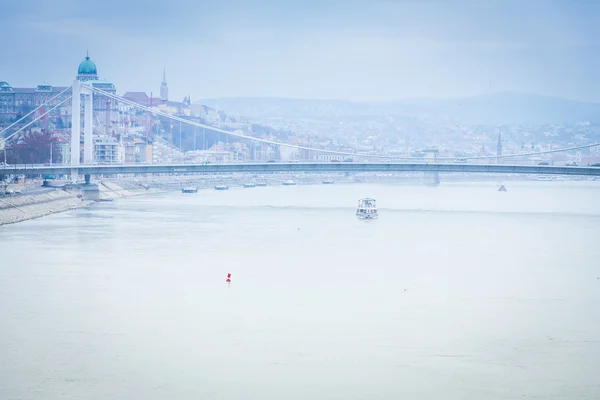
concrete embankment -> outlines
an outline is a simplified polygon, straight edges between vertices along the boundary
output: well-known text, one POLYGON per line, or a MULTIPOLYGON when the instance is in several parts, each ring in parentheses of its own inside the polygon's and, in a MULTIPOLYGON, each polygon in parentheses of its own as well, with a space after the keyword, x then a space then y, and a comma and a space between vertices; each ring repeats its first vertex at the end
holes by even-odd
POLYGON ((108 201, 116 199, 149 194, 166 192, 168 190, 154 187, 150 187, 146 185, 142 185, 129 182, 123 182, 103 181, 98 184, 98 200, 108 201))
POLYGON ((81 193, 77 191, 67 191, 59 189, 40 194, 12 196, 0 198, 0 225, 15 223, 44 216, 55 213, 87 206, 92 202, 81 198, 81 193))
POLYGON ((122 183, 108 182, 103 182, 87 187, 83 185, 67 186, 63 188, 58 188, 42 193, 28 195, 26 192, 20 195, 6 196, 0 197, 0 225, 15 223, 52 214, 88 206, 97 201, 107 201, 140 195, 165 192, 163 190, 126 182, 122 183))

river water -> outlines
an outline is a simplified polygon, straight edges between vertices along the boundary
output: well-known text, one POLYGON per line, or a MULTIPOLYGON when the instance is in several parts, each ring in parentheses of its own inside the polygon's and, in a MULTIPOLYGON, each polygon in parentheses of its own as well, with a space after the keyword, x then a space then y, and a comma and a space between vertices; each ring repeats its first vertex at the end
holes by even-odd
POLYGON ((428 399, 600 399, 600 182, 515 182, 507 185, 508 192, 498 192, 496 183, 458 184, 443 183, 440 187, 361 184, 255 188, 153 196, 124 199, 0 228, 0 399, 428 399), (358 198, 376 197, 380 211, 379 221, 359 221, 353 216, 358 198), (226 273, 232 273, 233 283, 225 284, 226 273))

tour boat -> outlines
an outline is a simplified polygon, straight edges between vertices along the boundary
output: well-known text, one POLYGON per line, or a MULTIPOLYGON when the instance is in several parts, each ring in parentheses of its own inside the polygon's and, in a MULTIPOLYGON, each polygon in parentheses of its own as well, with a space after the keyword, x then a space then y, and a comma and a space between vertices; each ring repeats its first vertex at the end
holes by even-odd
POLYGON ((360 219, 378 219, 378 211, 376 205, 376 200, 371 198, 364 198, 359 200, 356 215, 360 219))

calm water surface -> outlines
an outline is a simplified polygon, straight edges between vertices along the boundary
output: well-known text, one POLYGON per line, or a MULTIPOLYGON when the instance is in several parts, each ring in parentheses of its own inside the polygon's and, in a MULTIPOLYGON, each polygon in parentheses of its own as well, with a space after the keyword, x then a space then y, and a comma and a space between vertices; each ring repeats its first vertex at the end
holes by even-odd
POLYGON ((497 184, 443 184, 439 187, 378 185, 338 185, 252 188, 126 199, 0 228, 0 399, 430 399, 600 399, 600 183, 533 182, 508 184, 506 193, 497 192, 497 184), (357 199, 369 196, 377 198, 381 216, 377 221, 358 221, 354 216, 357 199), (225 284, 226 273, 233 274, 233 284, 225 284))

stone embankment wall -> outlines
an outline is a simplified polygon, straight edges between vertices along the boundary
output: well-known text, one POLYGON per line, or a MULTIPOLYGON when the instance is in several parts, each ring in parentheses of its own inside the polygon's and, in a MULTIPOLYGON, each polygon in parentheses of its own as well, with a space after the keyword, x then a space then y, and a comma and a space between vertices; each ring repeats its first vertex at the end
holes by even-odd
POLYGON ((40 194, 28 195, 6 196, 0 197, 0 225, 15 223, 44 216, 55 213, 87 206, 91 203, 77 196, 81 194, 79 191, 67 191, 59 189, 40 194))
POLYGON ((87 198, 88 193, 74 187, 68 190, 60 188, 43 193, 30 195, 26 194, 0 197, 0 225, 15 223, 73 209, 84 207, 93 204, 96 200, 107 201, 134 196, 165 192, 165 190, 127 182, 99 182, 97 194, 94 198, 87 198))
POLYGON ((159 189, 128 182, 118 183, 106 181, 98 182, 99 193, 97 199, 107 201, 134 196, 165 192, 166 190, 159 189))

